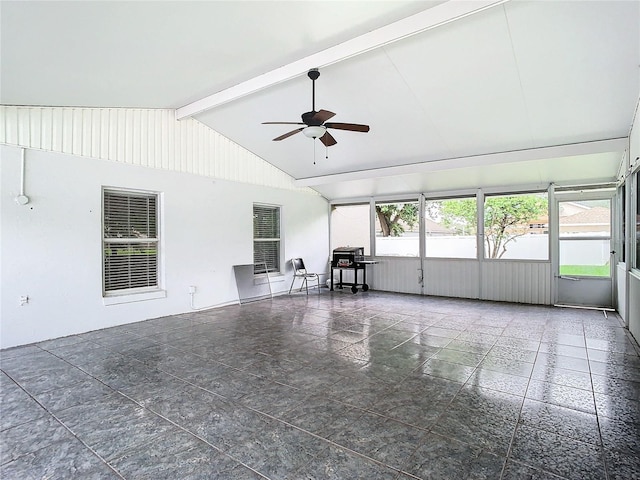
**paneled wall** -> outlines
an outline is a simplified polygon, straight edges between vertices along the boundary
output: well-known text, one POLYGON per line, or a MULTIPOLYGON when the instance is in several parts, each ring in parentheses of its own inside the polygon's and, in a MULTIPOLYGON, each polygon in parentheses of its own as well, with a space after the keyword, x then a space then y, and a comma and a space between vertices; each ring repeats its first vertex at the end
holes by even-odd
POLYGON ((534 262, 501 260, 482 262, 482 298, 486 300, 504 301, 520 303, 539 304, 551 304, 552 300, 551 271, 551 264, 547 262, 534 262))
POLYGON ((312 189, 293 187, 292 178, 275 167, 194 119, 175 120, 175 110, 166 109, 89 108, 0 106, 0 144, 4 144, 99 159, 116 161, 121 163, 201 175, 225 180, 299 191, 316 194, 312 189))
MULTIPOLYGON (((547 305, 552 303, 551 267, 550 262, 532 261, 486 261, 481 264, 478 260, 460 259, 425 259, 424 264, 424 294, 428 295, 467 298, 481 298, 487 300, 547 305)), ((379 263, 369 269, 369 277, 372 288, 386 291, 421 294, 419 279, 420 259, 413 257, 375 257, 379 263)))
POLYGON ((379 263, 375 265, 368 267, 368 278, 372 287, 378 290, 406 293, 420 294, 421 290, 419 282, 420 268, 420 259, 413 257, 380 257, 376 258, 379 263))
POLYGON ((424 280, 425 286, 424 294, 431 295, 470 298, 479 298, 479 262, 476 260, 460 259, 426 259, 425 264, 424 280))

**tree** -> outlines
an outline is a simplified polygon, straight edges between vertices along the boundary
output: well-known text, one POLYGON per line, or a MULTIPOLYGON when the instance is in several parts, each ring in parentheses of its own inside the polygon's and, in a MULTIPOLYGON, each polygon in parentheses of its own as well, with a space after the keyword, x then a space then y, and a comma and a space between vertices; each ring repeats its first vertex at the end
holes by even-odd
MULTIPOLYGON (((484 208, 484 237, 488 258, 500 258, 506 253, 508 244, 529 231, 529 221, 547 214, 548 210, 546 197, 531 195, 497 196, 486 198, 484 208)), ((441 214, 446 227, 461 233, 466 228, 469 233, 477 231, 477 222, 476 203, 474 199, 463 199, 461 200, 446 200, 441 202, 441 214)))
POLYGON ((405 231, 405 227, 412 228, 418 221, 418 207, 416 203, 401 203, 397 204, 389 204, 375 205, 376 212, 381 228, 383 237, 394 236, 399 236, 405 231))

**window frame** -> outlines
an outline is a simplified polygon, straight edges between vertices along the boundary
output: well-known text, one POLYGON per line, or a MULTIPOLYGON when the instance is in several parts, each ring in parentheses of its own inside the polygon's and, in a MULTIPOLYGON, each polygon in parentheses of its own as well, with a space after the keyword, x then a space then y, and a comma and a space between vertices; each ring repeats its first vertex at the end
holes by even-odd
POLYGON ((254 276, 259 277, 269 274, 270 275, 282 275, 284 267, 283 262, 283 251, 282 218, 283 209, 281 205, 269 204, 257 202, 254 202, 252 206, 252 226, 253 230, 252 239, 252 243, 254 270, 254 276), (278 224, 277 228, 278 237, 273 237, 257 238, 255 228, 256 208, 268 209, 270 210, 277 211, 277 218, 278 224), (257 268, 257 264, 266 262, 256 262, 256 243, 260 243, 262 242, 277 242, 277 269, 270 270, 269 265, 266 265, 266 270, 257 268))
MULTIPOLYGON (((103 186, 101 190, 101 246, 102 296, 106 305, 110 304, 164 297, 166 295, 162 287, 161 203, 161 192, 153 191, 103 186), (155 284, 144 286, 113 289, 107 289, 106 245, 129 245, 131 244, 153 244, 155 248, 155 284), (105 235, 107 226, 106 219, 106 200, 108 194, 142 198, 155 198, 155 237, 151 238, 131 237, 109 237, 105 235)), ((130 210, 125 215, 131 215, 130 210)))
POLYGON ((477 193, 467 193, 469 194, 449 196, 445 195, 439 196, 425 196, 425 208, 423 214, 424 218, 420 220, 425 223, 423 243, 424 253, 424 258, 430 260, 442 260, 446 259, 461 260, 478 260, 479 256, 477 241, 478 233, 478 222, 479 220, 477 215, 478 201, 478 197, 477 193), (439 202, 451 200, 468 200, 466 199, 473 200, 475 204, 474 208, 476 225, 476 232, 473 236, 474 240, 475 255, 471 256, 439 256, 429 255, 430 250, 427 246, 427 239, 437 237, 434 235, 427 235, 426 222, 428 218, 426 206, 428 202, 439 202))
POLYGON ((341 247, 355 246, 364 248, 364 256, 373 256, 373 248, 371 244, 371 204, 370 200, 365 202, 343 203, 330 203, 330 248, 333 249, 341 247), (366 233, 366 239, 361 246, 359 240, 354 243, 350 242, 346 244, 339 244, 334 241, 336 226, 334 223, 334 212, 338 209, 344 207, 366 207, 366 233))
POLYGON ((640 163, 632 174, 633 184, 630 193, 630 217, 632 221, 630 226, 631 236, 631 245, 630 252, 627 252, 627 256, 630 257, 631 263, 631 270, 635 271, 638 274, 640 274, 640 163))
MULTIPOLYGON (((499 262, 503 261, 510 262, 551 262, 551 247, 550 243, 551 233, 550 226, 551 214, 550 210, 551 206, 548 189, 538 190, 514 190, 482 192, 482 203, 478 202, 478 207, 482 209, 482 226, 477 229, 481 233, 482 243, 482 248, 478 253, 478 259, 481 255, 483 261, 494 262, 499 262), (486 204, 488 199, 496 197, 506 197, 525 196, 527 195, 540 195, 547 203, 547 229, 546 256, 545 258, 492 258, 488 255, 486 237, 486 204)), ((480 218, 477 222, 480 223, 480 218)))
MULTIPOLYGON (((403 197, 396 199, 384 199, 386 198, 375 199, 370 204, 370 213, 372 218, 372 222, 370 226, 373 236, 373 244, 371 248, 375 253, 375 257, 406 258, 420 258, 421 247, 420 246, 420 225, 422 221, 420 213, 420 200, 412 197, 403 197), (380 254, 378 242, 378 238, 390 238, 388 237, 378 237, 376 226, 379 222, 376 207, 379 205, 388 205, 391 204, 415 204, 417 208, 417 224, 418 228, 417 247, 416 255, 386 254, 380 254)), ((395 238, 403 238, 401 235, 395 238)))

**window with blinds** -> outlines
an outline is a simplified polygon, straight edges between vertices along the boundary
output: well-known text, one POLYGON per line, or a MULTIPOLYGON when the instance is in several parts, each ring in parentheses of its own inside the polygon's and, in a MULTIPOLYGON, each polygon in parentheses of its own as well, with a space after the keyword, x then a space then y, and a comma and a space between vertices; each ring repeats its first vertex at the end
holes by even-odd
POLYGON ((158 232, 158 194, 154 193, 113 190, 104 189, 103 194, 103 288, 105 294, 137 292, 158 288, 159 249, 158 232))
POLYGON ((255 266, 254 271, 257 274, 280 272, 281 261, 280 260, 280 207, 276 206, 260 205, 254 204, 253 211, 254 262, 255 266))

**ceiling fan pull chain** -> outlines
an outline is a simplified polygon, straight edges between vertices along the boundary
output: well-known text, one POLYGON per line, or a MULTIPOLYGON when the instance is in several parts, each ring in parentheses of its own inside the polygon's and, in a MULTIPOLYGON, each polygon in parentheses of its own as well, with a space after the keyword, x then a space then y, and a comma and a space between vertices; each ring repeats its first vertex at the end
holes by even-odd
POLYGON ((316 150, 315 143, 315 139, 314 137, 312 142, 313 146, 313 155, 314 159, 313 164, 316 165, 316 150))

